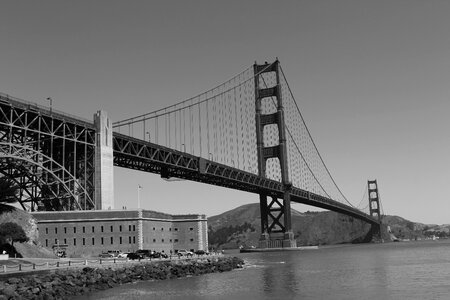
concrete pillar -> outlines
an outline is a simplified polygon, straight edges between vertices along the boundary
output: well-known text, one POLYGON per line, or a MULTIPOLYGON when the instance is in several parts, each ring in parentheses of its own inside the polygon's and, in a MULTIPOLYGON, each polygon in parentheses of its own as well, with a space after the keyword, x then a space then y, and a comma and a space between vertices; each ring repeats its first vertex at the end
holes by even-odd
POLYGON ((197 229, 197 241, 198 239, 197 248, 199 250, 203 250, 207 251, 208 249, 208 235, 207 220, 206 215, 198 215, 197 220, 198 218, 197 229))
POLYGON ((113 136, 112 123, 105 111, 98 111, 94 116, 94 124, 96 128, 95 166, 95 209, 100 210, 114 209, 114 188, 113 165, 113 157, 112 134, 113 136))

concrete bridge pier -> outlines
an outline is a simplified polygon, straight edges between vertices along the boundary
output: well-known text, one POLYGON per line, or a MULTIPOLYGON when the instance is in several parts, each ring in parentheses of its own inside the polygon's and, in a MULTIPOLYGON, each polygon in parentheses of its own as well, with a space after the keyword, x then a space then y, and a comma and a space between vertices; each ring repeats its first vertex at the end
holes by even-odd
POLYGON ((291 225, 290 199, 281 202, 274 196, 268 204, 266 195, 260 195, 261 230, 261 234, 259 242, 259 248, 263 249, 274 248, 296 248, 297 244, 291 225))

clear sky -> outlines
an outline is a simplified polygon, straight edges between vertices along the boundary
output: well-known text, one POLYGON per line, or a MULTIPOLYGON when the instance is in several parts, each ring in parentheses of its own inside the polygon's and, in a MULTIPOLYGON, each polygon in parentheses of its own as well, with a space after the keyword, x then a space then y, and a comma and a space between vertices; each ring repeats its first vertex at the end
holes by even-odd
MULTIPOLYGON (((1 0, 0 5, 0 92, 48 106, 47 97, 53 97, 53 108, 89 119, 101 108, 115 121, 174 104, 219 84, 253 64, 255 60, 261 63, 279 58, 291 87, 321 154, 341 189, 351 202, 358 204, 363 196, 367 179, 378 179, 384 213, 424 223, 450 223, 450 197, 448 191, 450 176, 450 0, 394 0, 226 1, 78 1, 41 1, 1 0)), ((144 186, 140 195, 142 207, 169 213, 204 213, 211 216, 244 204, 258 201, 257 195, 189 182, 165 182, 155 175, 115 168, 115 207, 137 207, 137 184, 144 186)), ((300 210, 316 210, 312 207, 293 205, 300 210)))

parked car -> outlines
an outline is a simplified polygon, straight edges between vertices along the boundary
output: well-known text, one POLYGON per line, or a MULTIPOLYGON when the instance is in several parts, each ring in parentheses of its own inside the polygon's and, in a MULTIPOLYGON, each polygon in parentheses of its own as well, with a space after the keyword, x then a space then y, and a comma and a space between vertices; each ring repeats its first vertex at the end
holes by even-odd
POLYGON ((128 253, 127 258, 133 260, 140 259, 144 259, 144 256, 142 254, 134 252, 135 253, 128 253))
POLYGON ((119 253, 117 257, 120 258, 127 258, 129 253, 119 253))
POLYGON ((102 253, 98 256, 101 258, 112 258, 116 257, 111 253, 107 252, 106 253, 102 253))
POLYGON ((168 258, 168 255, 164 253, 160 252, 152 251, 150 257, 153 258, 168 258))
POLYGON ((204 250, 198 250, 194 252, 196 255, 209 255, 209 253, 204 250))
POLYGON ((184 256, 188 257, 192 257, 193 256, 193 252, 185 250, 186 249, 181 249, 183 250, 178 250, 177 255, 180 257, 184 256))
POLYGON ((122 252, 118 250, 109 250, 106 252, 104 252, 99 255, 102 258, 114 258, 120 256, 118 255, 122 253, 122 252))
POLYGON ((135 251, 137 252, 134 252, 143 256, 143 258, 150 258, 152 254, 153 253, 149 250, 143 249, 139 250, 135 251))
POLYGON ((118 250, 108 250, 107 253, 109 253, 113 255, 113 257, 118 257, 120 253, 121 255, 122 251, 118 250))

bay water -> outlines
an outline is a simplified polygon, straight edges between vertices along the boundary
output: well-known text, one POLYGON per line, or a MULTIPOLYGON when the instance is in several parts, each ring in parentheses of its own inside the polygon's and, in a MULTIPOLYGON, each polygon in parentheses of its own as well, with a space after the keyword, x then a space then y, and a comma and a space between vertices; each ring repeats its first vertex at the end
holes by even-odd
POLYGON ((373 244, 327 246, 314 250, 308 250, 241 254, 237 252, 226 254, 242 257, 246 263, 243 269, 227 272, 160 281, 148 281, 126 284, 115 288, 86 295, 74 299, 128 299, 163 299, 167 300, 210 299, 240 299, 244 300, 261 299, 450 299, 450 239, 439 241, 425 241, 373 244))

